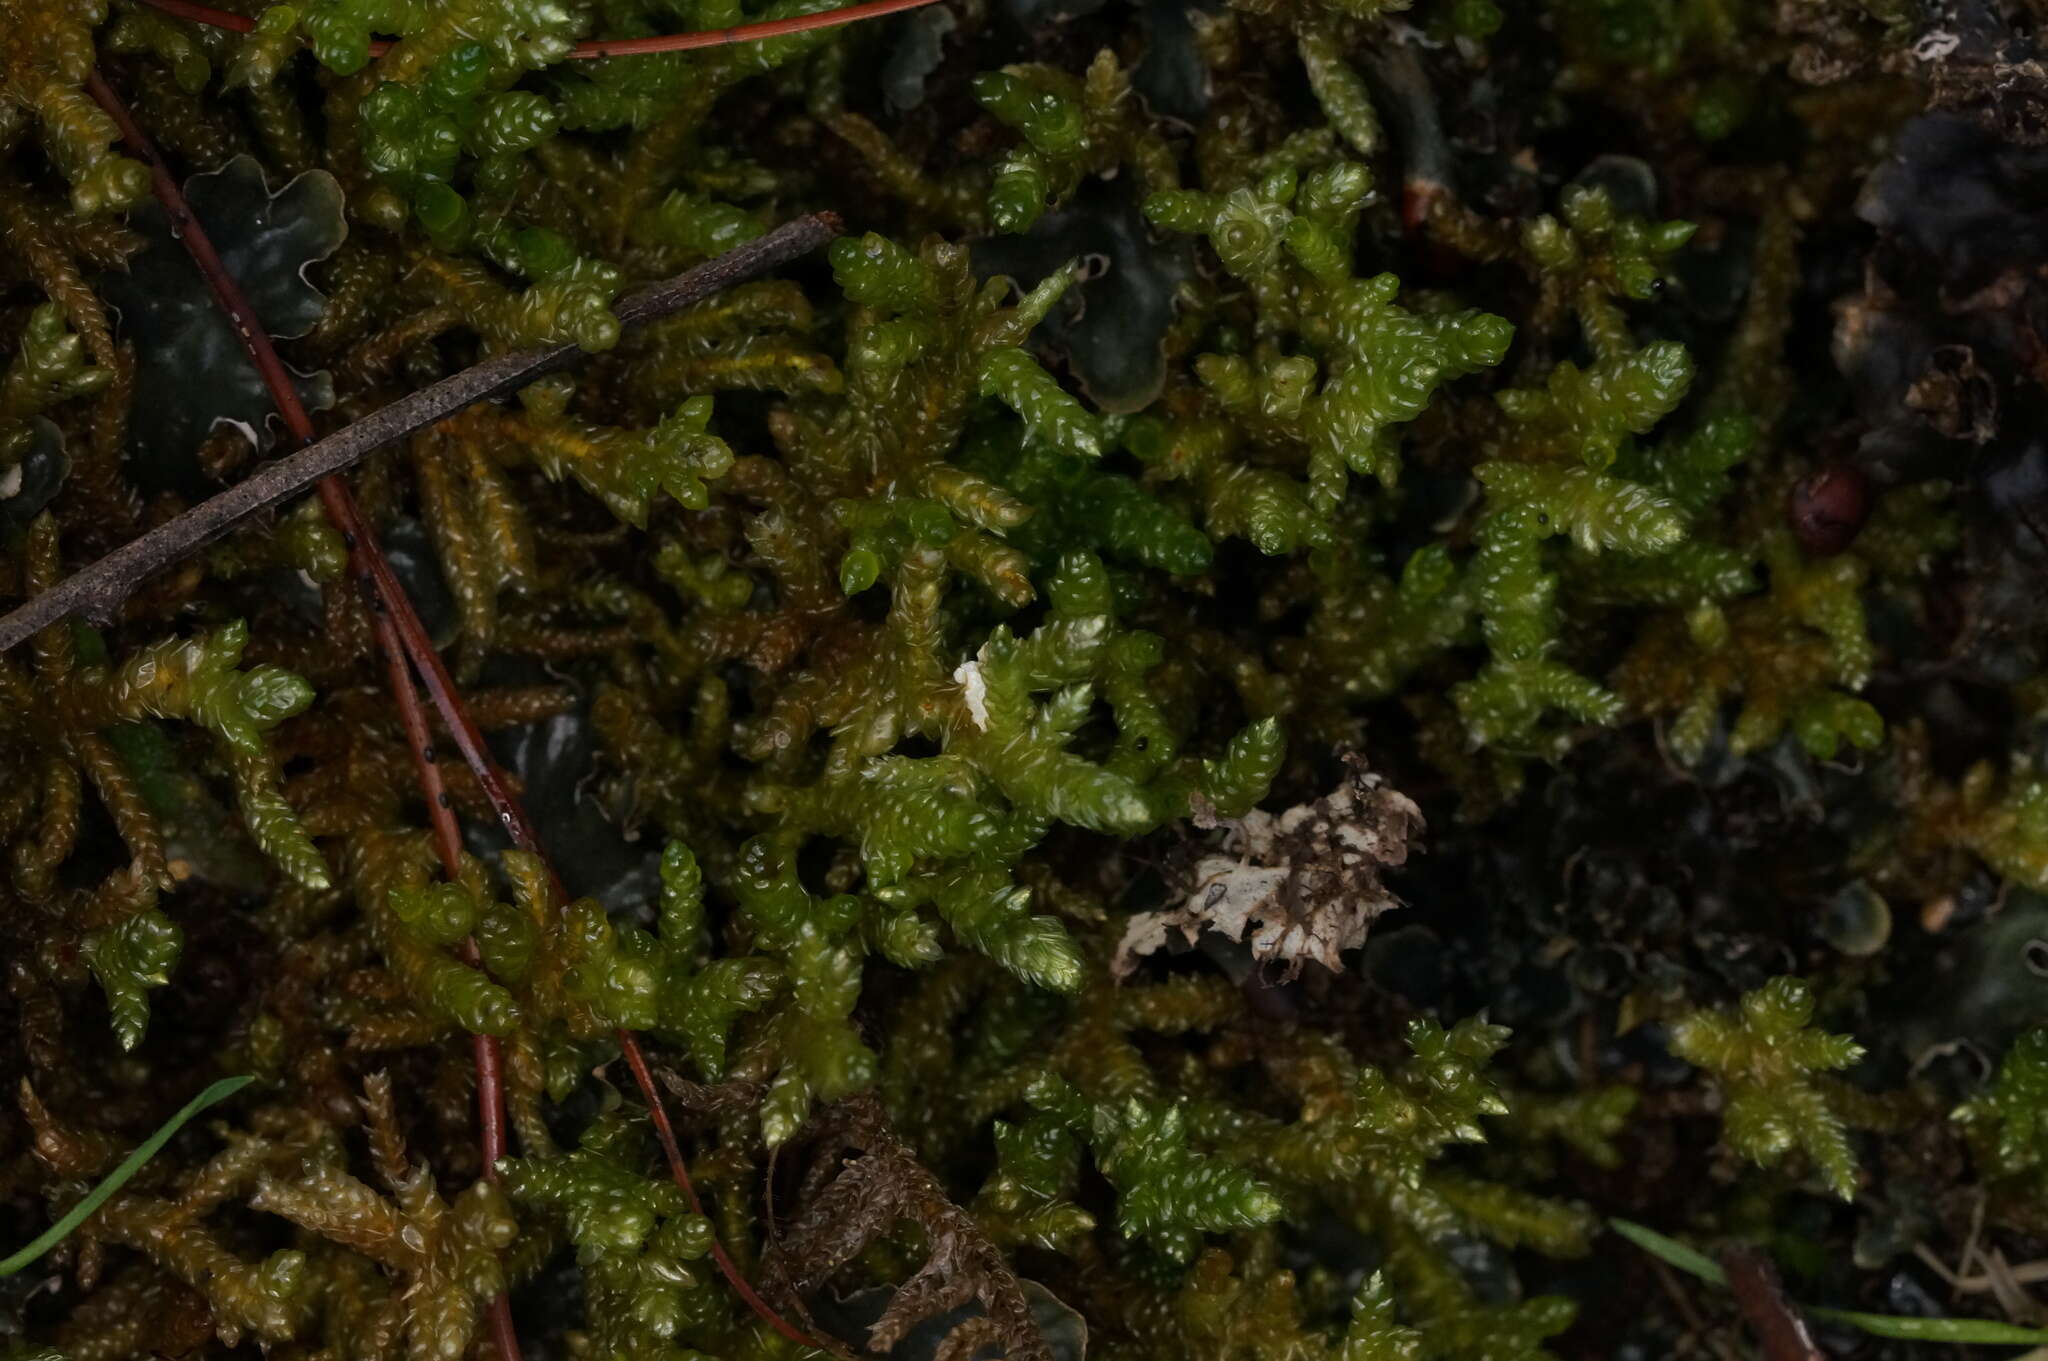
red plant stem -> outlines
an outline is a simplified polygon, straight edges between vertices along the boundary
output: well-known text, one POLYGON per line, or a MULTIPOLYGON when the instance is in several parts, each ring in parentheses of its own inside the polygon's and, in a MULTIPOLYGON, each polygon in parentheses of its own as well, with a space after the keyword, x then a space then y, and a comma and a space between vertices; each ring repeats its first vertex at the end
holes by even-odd
MULTIPOLYGON (((377 639, 386 660, 389 682, 414 761, 421 794, 425 798, 439 858, 447 879, 459 882, 463 853, 460 827, 447 794, 426 716, 414 686, 413 674, 405 663, 404 649, 388 616, 373 597, 365 601, 372 612, 377 639)), ((366 597, 374 588, 366 575, 361 578, 366 597)))
MULTIPOLYGON (((391 687, 414 756, 445 874, 453 882, 461 871, 461 836, 442 783, 427 724, 407 666, 401 631, 393 616, 419 621, 344 481, 331 475, 316 487, 328 519, 345 538, 353 575, 373 593, 370 603, 377 638, 385 658, 391 687)), ((85 88, 115 122, 129 148, 150 167, 153 189, 181 241, 237 333, 288 428, 293 445, 309 443, 316 437, 312 422, 283 363, 236 279, 227 269, 151 141, 122 101, 95 67, 88 72, 85 88)), ((506 1151, 504 1096, 500 1053, 495 1036, 472 1035, 473 1058, 477 1074, 481 1154, 484 1177, 495 1182, 506 1151)), ((521 1353, 508 1294, 501 1292, 491 1300, 486 1316, 500 1361, 520 1361, 521 1353)), ((481 962, 473 939, 465 942, 464 958, 474 967, 481 962)))
MULTIPOLYGON (((389 682, 411 750, 445 876, 452 882, 460 878, 463 854, 460 827, 448 798, 426 717, 389 614, 373 596, 374 586, 369 572, 358 570, 357 578, 368 598, 378 642, 386 662, 389 682)), ((508 1155, 500 1043, 494 1035, 471 1034, 473 1062, 477 1073, 477 1099, 483 1176, 494 1183, 500 1181, 499 1163, 508 1155)), ((486 1315, 499 1361, 519 1361, 521 1350, 507 1292, 494 1296, 486 1315)), ((473 968, 481 968, 481 957, 473 936, 463 941, 459 954, 473 968)), ((352 557, 352 567, 363 562, 364 553, 352 557)))
MULTIPOLYGON (((389 682, 413 759, 445 877, 452 882, 460 881, 464 853, 459 821, 447 793, 428 721, 406 662, 402 643, 388 611, 376 596, 373 577, 366 570, 358 574, 387 666, 389 682)), ((478 1033, 471 1035, 478 1085, 480 1139, 485 1178, 499 1181, 498 1164, 508 1152, 500 1044, 496 1036, 478 1033)), ((510 1334, 509 1300, 502 1319, 494 1309, 492 1319, 495 1334, 501 1321, 506 1331, 497 1336, 501 1357, 508 1361, 518 1355, 516 1337, 510 1334)), ((482 969, 482 959, 473 935, 462 940, 458 953, 470 967, 482 969)))
MULTIPOLYGON (((664 1104, 658 1095, 644 1054, 631 1032, 621 1029, 616 1031, 623 1055, 648 1105, 652 1121, 674 1180, 685 1193, 694 1214, 705 1218, 703 1205, 692 1183, 664 1104)), ((754 1312, 785 1338, 805 1346, 838 1352, 843 1350, 811 1337, 779 1315, 748 1283, 715 1234, 709 1248, 723 1275, 754 1312)))
MULTIPOLYGON (((575 44, 566 57, 581 60, 695 50, 785 36, 854 23, 932 4, 938 0, 868 0, 847 8, 726 28, 630 39, 596 40, 575 44)), ((153 7, 171 15, 218 28, 247 33, 255 28, 255 20, 190 0, 144 0, 153 7)), ((383 56, 395 43, 378 38, 370 43, 371 56, 383 56)))
MULTIPOLYGON (((432 702, 514 843, 539 857, 556 896, 566 900, 563 883, 541 847, 533 824, 491 755, 402 584, 398 582, 345 482, 331 475, 315 486, 324 509, 349 549, 352 570, 370 587, 378 640, 385 648, 395 698, 412 745, 445 867, 452 879, 459 864, 460 836, 444 803, 439 773, 417 698, 396 651, 401 650, 416 668, 432 702)), ((153 189, 185 247, 235 329, 297 443, 314 439, 312 422, 266 331, 195 217, 150 139, 96 68, 88 72, 86 89, 114 120, 131 149, 151 170, 153 189)), ((665 1108, 635 1035, 620 1027, 615 1035, 647 1105, 672 1176, 699 1215, 702 1209, 665 1108)), ((503 1156, 503 1090, 496 1041, 477 1035, 475 1050, 486 1177, 495 1178, 497 1159, 503 1156)), ((827 1346, 790 1324, 757 1293, 714 1236, 712 1254, 723 1275, 756 1315, 790 1341, 821 1349, 827 1346)), ((492 1300, 491 1327, 502 1361, 520 1361, 507 1295, 492 1300)), ((880 0, 887 8, 857 6, 872 13, 912 7, 931 0, 880 0)), ((464 955, 476 963, 473 939, 464 955)))
POLYGON ((153 143, 96 68, 88 70, 84 88, 113 120, 132 153, 150 169, 153 192, 167 214, 174 235, 179 238, 237 332, 295 440, 309 443, 314 437, 312 425, 285 368, 237 281, 227 270, 203 228, 194 217, 153 143))

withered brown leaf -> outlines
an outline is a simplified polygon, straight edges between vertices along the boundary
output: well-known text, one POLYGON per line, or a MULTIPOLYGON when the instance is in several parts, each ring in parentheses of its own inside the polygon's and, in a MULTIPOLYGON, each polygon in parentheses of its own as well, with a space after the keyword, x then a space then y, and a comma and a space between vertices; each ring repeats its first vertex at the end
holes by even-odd
POLYGON ((1239 820, 1223 821, 1198 808, 1196 826, 1225 830, 1220 845, 1200 853, 1174 886, 1183 894, 1179 907, 1133 916, 1115 952, 1112 968, 1119 979, 1135 970, 1141 957, 1161 949, 1176 930, 1191 945, 1208 929, 1249 944, 1254 959, 1281 963, 1285 980, 1296 977, 1307 960, 1341 972, 1340 952, 1362 945, 1371 923, 1385 911, 1403 905, 1382 883, 1381 870, 1405 863, 1411 842, 1425 827, 1418 805, 1371 773, 1361 757, 1347 754, 1345 778, 1329 796, 1273 814, 1255 809, 1239 820))

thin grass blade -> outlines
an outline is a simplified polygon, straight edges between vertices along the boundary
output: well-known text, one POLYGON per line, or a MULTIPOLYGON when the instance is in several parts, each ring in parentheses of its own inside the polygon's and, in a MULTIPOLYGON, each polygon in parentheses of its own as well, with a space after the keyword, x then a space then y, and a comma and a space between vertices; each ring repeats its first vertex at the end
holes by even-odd
POLYGON ((25 1268, 59 1244, 126 1183, 192 1118, 242 1089, 254 1080, 252 1076, 244 1075, 218 1080, 199 1093, 124 1159, 121 1164, 59 1220, 21 1250, 0 1261, 0 1277, 9 1276, 25 1268))
MULTIPOLYGON (((1819 1307, 1799 1306, 1810 1318, 1856 1328, 1879 1337, 1926 1342, 1957 1344, 2038 1346, 2048 1345, 2048 1329, 2028 1327, 1993 1320, 1896 1316, 1819 1307)), ((1610 1219, 1614 1231, 1664 1262, 1710 1283, 1726 1287, 1726 1272, 1713 1260, 1678 1241, 1632 1221, 1610 1219)))

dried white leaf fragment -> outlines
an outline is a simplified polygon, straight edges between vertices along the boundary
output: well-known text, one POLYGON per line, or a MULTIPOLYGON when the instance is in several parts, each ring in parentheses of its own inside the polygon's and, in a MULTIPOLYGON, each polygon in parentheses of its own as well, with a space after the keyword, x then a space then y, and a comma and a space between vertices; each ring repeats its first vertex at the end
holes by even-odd
POLYGON ((1308 960, 1341 972, 1341 951, 1361 946, 1374 919, 1402 903, 1382 885, 1381 870, 1405 863, 1411 842, 1425 827, 1416 803, 1369 772, 1360 758, 1348 757, 1346 779, 1329 796, 1273 814, 1257 810, 1232 823, 1197 816, 1197 825, 1226 829, 1221 845, 1198 855, 1177 886, 1184 895, 1178 908, 1134 915, 1117 949, 1112 968, 1118 978, 1132 973, 1141 957, 1163 948, 1175 931, 1190 945, 1207 929, 1248 944, 1256 961, 1278 961, 1291 980, 1308 960))

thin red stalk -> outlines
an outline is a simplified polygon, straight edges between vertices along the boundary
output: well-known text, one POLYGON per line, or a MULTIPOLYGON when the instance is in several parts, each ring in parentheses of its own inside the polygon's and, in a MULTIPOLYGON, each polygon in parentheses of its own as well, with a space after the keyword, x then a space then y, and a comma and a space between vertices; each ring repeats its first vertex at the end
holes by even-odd
MULTIPOLYGON (((538 856, 559 899, 567 896, 558 875, 542 849, 533 824, 491 755, 402 584, 398 581, 346 484, 332 475, 315 487, 326 513, 349 547, 352 568, 372 587, 378 640, 385 649, 395 697, 414 752, 432 817, 447 812, 423 714, 392 643, 412 662, 436 709, 514 843, 538 856)), ((95 68, 85 86, 116 123, 131 150, 150 168, 154 191, 191 256, 235 328, 296 442, 309 442, 314 436, 311 421, 271 340, 218 255, 148 136, 95 68)), ((621 1027, 615 1035, 647 1105, 672 1176, 699 1215, 703 1212, 668 1116, 636 1037, 621 1027)), ((476 1054, 486 1176, 495 1176, 497 1158, 503 1156, 503 1091, 495 1039, 478 1036, 476 1054)), ((712 1252, 722 1274, 757 1316, 785 1337, 807 1347, 826 1347, 788 1322, 757 1293, 714 1236, 712 1252)), ((492 1331, 503 1361, 520 1361, 507 1296, 492 1301, 492 1331)), ((877 3, 805 18, 843 22, 933 2, 929 0, 881 0, 877 3)), ((460 839, 450 815, 445 828, 438 819, 434 828, 451 879, 459 862, 460 839)), ((788 20, 749 27, 787 33, 830 24, 788 20)), ((721 41, 743 41, 748 29, 733 29, 721 41)), ((474 963, 474 941, 465 943, 474 963)))
MULTIPOLYGON (((931 4, 938 0, 868 0, 843 9, 760 22, 719 30, 708 30, 630 39, 594 40, 576 44, 567 54, 569 59, 593 59, 694 50, 785 36, 859 22, 931 4)), ((255 20, 190 0, 144 0, 158 10, 196 23, 247 33, 255 27, 255 20)), ((390 40, 377 39, 370 43, 371 56, 381 56, 395 44, 390 40)))
MULTIPOLYGON (((621 1028, 615 1032, 623 1054, 648 1105, 654 1127, 674 1180, 684 1192, 694 1213, 705 1218, 703 1205, 687 1172, 686 1165, 663 1102, 658 1095, 644 1054, 632 1033, 621 1028)), ((779 1315, 748 1283, 715 1234, 709 1248, 723 1275, 755 1313, 785 1338, 805 1346, 828 1350, 839 1350, 811 1337, 779 1315)))
MULTIPOLYGON (((462 856, 461 830, 447 795, 426 718, 390 616, 374 598, 370 603, 378 643, 386 661, 389 682, 411 750, 445 876, 452 882, 460 877, 462 856)), ((470 1038, 477 1079, 477 1099, 483 1176, 494 1183, 500 1180, 498 1165, 508 1154, 501 1056, 497 1037, 474 1032, 470 1038)), ((519 1361, 521 1352, 508 1294, 501 1292, 492 1299, 486 1316, 499 1361, 519 1361)), ((460 955, 473 968, 481 968, 480 953, 473 937, 463 940, 460 955)), ((374 589, 367 571, 357 575, 367 592, 374 589)))
MULTIPOLYGON (((477 778, 491 800, 514 843, 537 857, 558 900, 566 900, 566 891, 554 867, 539 842, 522 804, 503 779, 443 670, 438 678, 443 689, 437 692, 432 674, 426 684, 477 778)), ((693 1212, 703 1217, 703 1206, 694 1186, 667 1112, 635 1034, 619 1027, 614 1036, 643 1096, 673 1180, 685 1193, 693 1212)), ((714 1235, 710 1251, 721 1273, 752 1311, 779 1334, 804 1346, 830 1349, 786 1320, 760 1296, 734 1262, 720 1240, 714 1235)))
MULTIPOLYGON (((464 853, 459 822, 447 794, 426 713, 420 701, 397 634, 387 611, 373 597, 369 602, 380 648, 385 656, 390 686, 413 759, 445 877, 452 882, 460 881, 464 853)), ((499 1180, 498 1164, 508 1153, 500 1047, 496 1036, 475 1033, 472 1038, 479 1083, 478 1104, 484 1174, 488 1180, 499 1180)), ((473 936, 462 941, 459 954, 472 968, 482 968, 480 953, 473 936)), ((360 578, 367 592, 373 588, 366 572, 360 578)))
MULTIPOLYGON (((386 613, 373 598, 367 602, 372 611, 377 639, 386 660, 388 678, 414 762, 420 791, 425 800, 437 850, 446 877, 453 883, 460 880, 463 851, 460 827, 449 800, 424 709, 415 690, 413 674, 405 663, 403 647, 386 613)), ((371 588, 366 576, 363 581, 366 590, 371 588)))
MULTIPOLYGON (((328 477, 317 488, 325 513, 347 543, 353 574, 376 592, 372 607, 376 636, 385 658, 391 686, 414 757, 446 876, 455 881, 461 870, 461 838, 441 780, 425 715, 413 686, 396 617, 419 621, 348 489, 339 477, 328 477)), ((294 445, 312 442, 316 433, 290 376, 239 284, 221 259, 148 136, 95 67, 87 73, 86 89, 115 122, 129 148, 150 167, 154 191, 180 239, 235 329, 287 426, 294 445)), ((473 1035, 472 1048, 477 1077, 481 1154, 485 1178, 496 1182, 499 1162, 506 1156, 504 1096, 500 1054, 495 1036, 473 1035)), ((507 1293, 492 1299, 486 1315, 500 1361, 520 1361, 521 1351, 507 1293)), ((473 940, 465 942, 464 956, 473 967, 481 963, 473 940)))
MULTIPOLYGON (((693 1212, 704 1217, 704 1208, 691 1179, 673 1127, 637 1037, 625 1028, 616 1028, 614 1036, 642 1094, 673 1180, 685 1193, 693 1212)), ((525 811, 485 752, 481 761, 471 760, 471 769, 499 809, 503 822, 516 845, 537 857, 559 901, 567 896, 556 870, 539 843, 525 811)), ((709 1249, 722 1275, 756 1315, 782 1336, 802 1345, 830 1350, 827 1344, 813 1338, 782 1317, 748 1282, 715 1234, 709 1249)), ((457 702, 442 711, 467 727, 476 751, 485 751, 470 718, 457 702)), ((462 742, 462 728, 450 723, 466 756, 472 748, 462 742)), ((454 699, 452 685, 444 693, 454 699)))
POLYGON ((510 789, 508 781, 485 746, 480 730, 468 713, 449 672, 403 586, 396 577, 344 482, 329 476, 315 487, 346 542, 365 545, 365 562, 378 602, 384 606, 405 654, 416 669, 432 703, 479 782, 507 832, 517 844, 538 852, 538 841, 528 816, 510 789))

